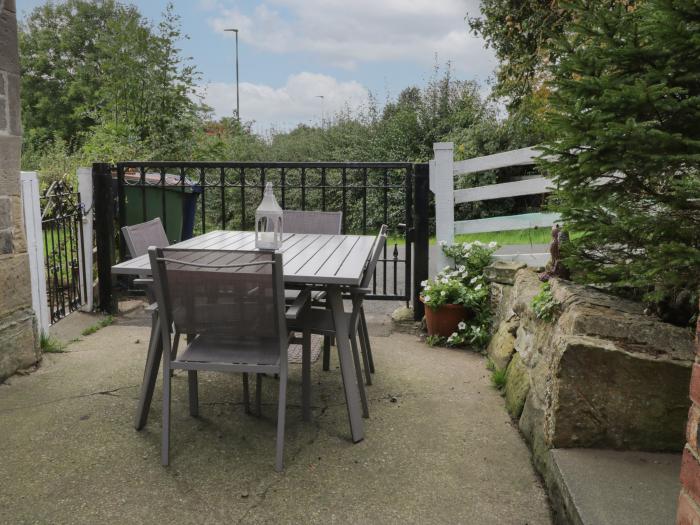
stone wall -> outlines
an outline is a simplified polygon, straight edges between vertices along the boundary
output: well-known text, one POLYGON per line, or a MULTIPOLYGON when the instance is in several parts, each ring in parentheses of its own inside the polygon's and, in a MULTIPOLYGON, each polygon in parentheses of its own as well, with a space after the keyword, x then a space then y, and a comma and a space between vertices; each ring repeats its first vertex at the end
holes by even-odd
POLYGON ((22 207, 20 197, 20 170, 21 132, 19 86, 19 63, 15 0, 0 0, 0 382, 19 369, 27 367, 37 362, 39 354, 35 333, 35 321, 32 309, 28 258, 22 220, 22 207))
POLYGON ((681 480, 682 488, 678 504, 677 525, 700 525, 700 448, 698 444, 700 440, 700 320, 698 318, 695 343, 696 354, 690 386, 690 396, 692 403, 688 416, 687 431, 686 436, 687 442, 684 449, 681 472, 681 480))
POLYGON ((559 312, 551 323, 538 319, 532 307, 532 299, 540 290, 541 284, 533 271, 507 263, 496 263, 488 271, 497 322, 488 353, 496 368, 507 370, 505 393, 507 407, 512 416, 518 419, 520 428, 532 449, 535 463, 546 478, 549 450, 555 448, 606 448, 623 450, 680 451, 685 443, 683 432, 689 406, 687 389, 694 357, 692 337, 689 331, 663 323, 645 314, 641 305, 612 296, 591 288, 557 280, 551 282, 552 293, 559 306, 559 312))

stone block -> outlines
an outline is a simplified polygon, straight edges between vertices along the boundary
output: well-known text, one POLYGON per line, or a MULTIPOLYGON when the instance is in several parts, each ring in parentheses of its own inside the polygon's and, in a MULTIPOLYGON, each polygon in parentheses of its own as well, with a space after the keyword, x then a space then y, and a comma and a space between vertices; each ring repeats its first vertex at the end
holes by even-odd
POLYGON ((22 204, 21 197, 16 196, 11 197, 12 205, 12 234, 14 249, 14 253, 23 253, 27 251, 26 244, 26 237, 24 227, 24 219, 22 209, 22 204))
POLYGON ((10 10, 11 4, 6 2, 4 10, 0 10, 0 50, 3 50, 0 54, 0 69, 12 73, 19 74, 20 70, 19 64, 18 41, 18 34, 14 9, 10 10))
POLYGON ((16 310, 31 306, 31 294, 28 255, 26 254, 4 256, 0 257, 0 291, 0 319, 5 315, 16 310))
POLYGON ((14 252, 13 232, 9 229, 5 230, 0 230, 0 255, 7 255, 14 252))
POLYGON ((521 416, 523 409, 530 387, 528 372, 519 355, 515 354, 509 364, 506 373, 505 398, 506 408, 510 415, 517 418, 521 416))
POLYGON ((513 317, 514 313, 512 309, 512 296, 513 286, 499 283, 490 283, 489 288, 490 293, 489 298, 490 307, 493 314, 494 327, 502 322, 506 321, 513 317))
POLYGON ((515 351, 515 335, 518 325, 517 319, 500 323, 487 348, 487 354, 497 370, 505 370, 508 366, 515 351))
POLYGON ((39 361, 40 354, 35 334, 35 325, 33 313, 30 309, 24 309, 0 320, 0 381, 2 381, 20 369, 29 367, 39 361))
POLYGON ((9 196, 0 196, 0 230, 7 229, 12 226, 12 202, 9 196))
POLYGON ((7 129, 11 135, 19 136, 22 134, 21 115, 20 90, 20 79, 19 74, 8 74, 6 87, 7 89, 6 99, 8 103, 7 115, 9 119, 9 121, 7 129))
POLYGON ((21 137, 17 137, 0 135, 0 195, 11 195, 20 196, 20 182, 19 180, 20 174, 21 137))
POLYGON ((514 284, 516 273, 527 266, 525 263, 506 261, 495 261, 484 269, 484 275, 488 281, 504 284, 511 285, 514 284))
POLYGON ((547 405, 545 411, 545 440, 550 447, 559 448, 587 447, 655 451, 680 451, 685 443, 684 431, 689 405, 687 386, 690 376, 690 365, 661 356, 654 358, 641 354, 632 354, 612 341, 577 336, 560 339, 559 358, 552 361, 547 388, 547 405))

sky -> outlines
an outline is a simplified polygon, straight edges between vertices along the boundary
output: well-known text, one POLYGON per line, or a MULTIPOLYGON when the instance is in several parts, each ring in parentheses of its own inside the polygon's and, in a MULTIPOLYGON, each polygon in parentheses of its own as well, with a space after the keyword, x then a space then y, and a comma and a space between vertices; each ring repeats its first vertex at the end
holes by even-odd
MULTIPOLYGON (((380 103, 412 85, 424 85, 430 78, 436 64, 443 67, 449 60, 456 78, 477 80, 485 87, 497 64, 493 52, 486 48, 483 41, 469 32, 465 17, 478 15, 480 0, 174 0, 175 10, 181 17, 183 31, 190 39, 179 42, 185 56, 190 56, 201 73, 200 92, 217 117, 233 115, 236 103, 235 86, 235 42, 233 33, 225 32, 226 28, 239 28, 239 82, 241 119, 255 122, 255 130, 288 129, 300 123, 314 124, 346 107, 353 109, 365 106, 371 92, 380 103)), ((157 21, 168 0, 132 0, 144 16, 157 21)), ((45 0, 16 0, 20 18, 45 0)))

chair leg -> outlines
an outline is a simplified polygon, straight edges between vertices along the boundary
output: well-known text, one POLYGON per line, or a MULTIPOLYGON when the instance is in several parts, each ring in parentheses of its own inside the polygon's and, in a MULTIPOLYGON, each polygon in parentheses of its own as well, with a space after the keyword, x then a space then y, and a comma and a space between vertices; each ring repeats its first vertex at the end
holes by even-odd
MULTIPOLYGON (((170 427, 171 390, 171 384, 170 369, 164 365, 163 368, 163 404, 162 427, 161 462, 163 466, 168 466, 169 462, 170 427)), ((164 357, 164 360, 169 358, 164 357)))
POLYGON ((246 414, 251 414, 250 405, 249 382, 248 373, 243 372, 243 386, 244 406, 244 410, 246 414))
POLYGON ((361 333, 365 341, 366 347, 367 359, 368 357, 370 372, 375 374, 375 368, 372 353, 370 341, 366 319, 364 310, 361 306, 360 313, 360 327, 361 333))
POLYGON ((356 372, 357 382, 359 390, 361 403, 362 407, 363 417, 368 419, 369 413, 368 404, 365 387, 362 376, 362 368, 360 362, 356 333, 350 333, 350 340, 353 360, 356 372))
POLYGON ((198 402, 198 378, 196 370, 189 370, 188 373, 189 403, 190 415, 193 417, 199 417, 198 402))
POLYGON ((359 339, 365 375, 365 381, 367 385, 372 385, 371 369, 371 365, 369 359, 367 342, 364 336, 361 324, 359 321, 358 324, 356 335, 359 339))
POLYGON ((311 335, 309 331, 304 331, 302 339, 302 417, 304 421, 311 421, 311 409, 310 405, 311 395, 311 362, 310 364, 311 350, 310 346, 311 342, 311 335))
MULTIPOLYGON (((177 354, 179 343, 180 336, 179 332, 176 331, 174 335, 173 342, 171 350, 171 360, 175 360, 177 356, 177 354)), ((174 369, 170 369, 170 376, 174 378, 174 369)))
POLYGON ((324 336, 323 343, 323 365, 322 367, 323 371, 328 371, 330 367, 330 360, 331 336, 324 336))
POLYGON ((257 417, 261 417, 262 413, 261 404, 262 384, 263 378, 263 374, 257 372, 256 377, 256 392, 255 396, 256 410, 257 417))
POLYGON ((284 442, 285 426, 286 404, 287 370, 283 370, 280 374, 280 379, 278 407, 277 430, 276 453, 275 470, 278 472, 282 471, 284 466, 284 442))

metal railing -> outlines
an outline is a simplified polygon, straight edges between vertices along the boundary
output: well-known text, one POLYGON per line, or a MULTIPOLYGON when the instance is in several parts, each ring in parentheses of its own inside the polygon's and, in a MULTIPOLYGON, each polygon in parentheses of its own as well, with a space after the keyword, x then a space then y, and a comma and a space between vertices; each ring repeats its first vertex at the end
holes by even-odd
POLYGON ((64 182, 56 182, 50 186, 40 199, 42 229, 47 291, 51 324, 54 323, 81 306, 86 288, 83 273, 79 270, 86 265, 82 241, 83 233, 83 209, 79 194, 64 182))

